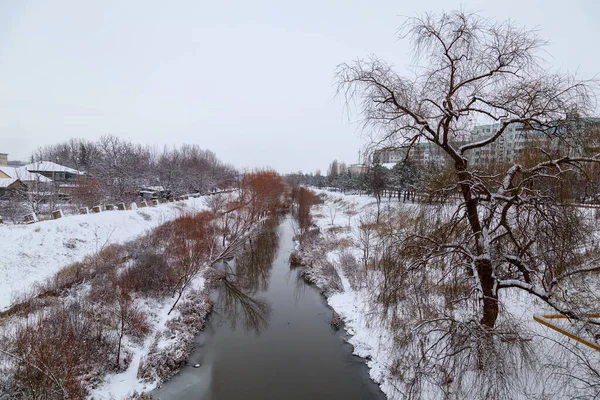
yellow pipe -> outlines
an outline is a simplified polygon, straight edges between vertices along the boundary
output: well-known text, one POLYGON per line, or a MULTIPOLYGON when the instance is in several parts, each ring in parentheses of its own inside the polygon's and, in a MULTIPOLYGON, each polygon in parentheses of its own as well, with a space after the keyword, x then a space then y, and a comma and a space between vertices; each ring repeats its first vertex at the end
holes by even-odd
MULTIPOLYGON (((567 318, 563 315, 542 315, 541 318, 534 315, 533 318, 535 321, 552 329, 564 335, 598 351, 600 351, 600 346, 597 345, 590 342, 554 325, 542 319, 543 318, 550 319, 554 319, 567 318)), ((592 318, 600 318, 600 315, 596 314, 588 314, 587 317, 592 318)))

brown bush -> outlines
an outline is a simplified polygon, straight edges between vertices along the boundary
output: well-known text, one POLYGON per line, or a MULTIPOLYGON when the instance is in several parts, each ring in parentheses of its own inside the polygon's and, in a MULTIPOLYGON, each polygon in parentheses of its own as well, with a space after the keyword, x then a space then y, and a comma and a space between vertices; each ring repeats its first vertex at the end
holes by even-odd
POLYGON ((90 263, 93 268, 89 273, 98 274, 107 274, 113 271, 127 259, 123 246, 117 245, 111 245, 102 249, 95 255, 90 257, 90 259, 86 258, 86 261, 90 263))
POLYGON ((119 285, 125 288, 129 291, 154 296, 161 296, 171 292, 177 280, 176 274, 174 270, 168 263, 164 255, 155 253, 143 253, 119 276, 119 285))
POLYGON ((66 266, 62 268, 49 280, 47 290, 56 293, 64 289, 70 288, 77 284, 82 282, 86 276, 85 272, 86 267, 82 262, 77 262, 66 266))
POLYGON ((58 307, 17 324, 7 347, 15 362, 12 366, 13 371, 10 392, 24 398, 43 399, 82 399, 86 396, 85 382, 96 378, 107 370, 109 365, 109 355, 113 353, 115 344, 113 335, 89 313, 87 304, 74 303, 68 306, 58 307))
POLYGON ((114 273, 109 275, 99 275, 93 278, 90 282, 90 290, 88 294, 88 300, 93 304, 110 304, 116 302, 117 295, 115 287, 113 283, 116 279, 114 273))
POLYGON ((318 202, 318 198, 314 192, 310 190, 303 187, 299 187, 296 199, 298 205, 297 218, 300 226, 301 236, 308 232, 312 224, 312 219, 310 215, 310 210, 312 206, 318 202))
POLYGON ((303 261, 301 256, 297 251, 293 251, 290 255, 289 260, 290 265, 293 266, 299 266, 303 265, 303 261))

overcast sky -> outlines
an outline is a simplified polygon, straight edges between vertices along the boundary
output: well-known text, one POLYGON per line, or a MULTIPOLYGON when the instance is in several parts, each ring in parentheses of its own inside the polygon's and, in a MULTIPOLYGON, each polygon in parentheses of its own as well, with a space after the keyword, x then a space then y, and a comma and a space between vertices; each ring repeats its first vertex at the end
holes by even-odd
POLYGON ((410 61, 408 45, 394 37, 403 16, 463 8, 502 20, 509 18, 528 27, 538 27, 541 36, 549 40, 552 66, 578 72, 588 78, 600 72, 599 31, 600 1, 455 1, 441 0, 397 1, 312 0, 162 1, 1 0, 0 9, 0 152, 9 153, 9 159, 26 159, 36 147, 77 137, 95 139, 107 133, 156 147, 192 142, 215 152, 223 160, 241 168, 270 166, 282 172, 325 170, 332 159, 355 163, 363 141, 356 115, 348 117, 342 99, 335 96, 333 73, 337 64, 373 54, 389 59, 402 71, 410 61))

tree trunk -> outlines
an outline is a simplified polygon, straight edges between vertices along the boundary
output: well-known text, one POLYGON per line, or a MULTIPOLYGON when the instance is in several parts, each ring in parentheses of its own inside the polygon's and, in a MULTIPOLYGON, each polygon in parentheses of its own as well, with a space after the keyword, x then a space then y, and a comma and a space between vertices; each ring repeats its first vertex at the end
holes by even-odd
POLYGON ((479 279, 483 293, 483 314, 480 323, 489 328, 494 328, 498 316, 499 310, 498 297, 497 293, 494 289, 494 280, 492 272, 492 265, 490 260, 485 259, 476 261, 476 266, 479 277, 479 279))
POLYGON ((479 217, 477 200, 473 199, 471 195, 471 187, 469 183, 469 176, 466 171, 467 163, 457 163, 456 168, 458 177, 461 184, 461 188, 468 220, 472 231, 475 236, 476 256, 484 256, 476 260, 475 265, 478 275, 479 282, 483 293, 483 313, 480 323, 489 328, 493 328, 496 322, 499 310, 498 299, 497 293, 494 289, 495 280, 491 261, 488 255, 484 254, 484 249, 480 242, 482 231, 481 223, 479 217))

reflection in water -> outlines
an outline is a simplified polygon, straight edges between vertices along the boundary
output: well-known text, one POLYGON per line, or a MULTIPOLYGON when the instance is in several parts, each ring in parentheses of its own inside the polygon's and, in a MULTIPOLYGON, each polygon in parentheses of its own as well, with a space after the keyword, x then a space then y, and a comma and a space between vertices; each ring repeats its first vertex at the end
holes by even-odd
POLYGON ((221 281, 216 302, 217 306, 230 322, 231 328, 235 329, 238 321, 242 321, 245 329, 249 331, 253 331, 257 334, 268 327, 269 316, 271 312, 270 304, 261 298, 254 298, 246 294, 235 283, 228 278, 226 278, 221 281))
POLYGON ((250 239, 246 245, 246 249, 235 261, 235 272, 237 284, 247 293, 265 292, 268 288, 269 278, 273 262, 278 249, 279 237, 277 231, 277 227, 279 223, 278 219, 273 218, 266 221, 262 231, 255 237, 250 239))
POLYGON ((216 301, 216 307, 224 313, 232 328, 236 327, 238 321, 242 321, 245 329, 249 331, 254 331, 257 335, 262 330, 267 328, 271 309, 270 304, 256 294, 267 290, 271 270, 278 248, 279 237, 277 231, 278 219, 268 219, 260 233, 246 242, 244 252, 235 258, 231 265, 223 262, 220 269, 226 273, 226 277, 221 280, 216 301))

